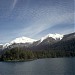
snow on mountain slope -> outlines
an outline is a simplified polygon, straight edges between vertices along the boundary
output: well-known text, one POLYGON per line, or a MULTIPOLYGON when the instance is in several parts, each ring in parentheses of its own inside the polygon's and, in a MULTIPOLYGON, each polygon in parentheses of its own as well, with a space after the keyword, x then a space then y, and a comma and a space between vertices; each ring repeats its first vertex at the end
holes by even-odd
POLYGON ((3 45, 3 48, 7 48, 10 44, 11 43, 7 43, 3 45))
MULTIPOLYGON (((10 42, 3 45, 4 48, 8 47, 8 46, 13 44, 14 43, 28 43, 33 44, 31 43, 35 42, 39 40, 35 40, 27 37, 22 36, 24 37, 20 37, 15 39, 10 42)), ((56 39, 60 39, 60 41, 63 37, 63 35, 59 34, 50 34, 46 35, 46 36, 41 38, 40 41, 41 42, 47 38, 50 37, 54 38, 56 41, 56 39)))
POLYGON ((13 40, 9 43, 4 44, 3 47, 6 48, 10 45, 12 45, 14 43, 32 43, 36 41, 38 41, 27 37, 20 37, 18 38, 17 38, 13 40))
POLYGON ((36 42, 36 40, 26 37, 19 37, 21 38, 17 38, 9 43, 12 43, 10 44, 17 43, 33 43, 35 40, 36 42))
POLYGON ((63 37, 63 35, 59 34, 50 34, 46 35, 46 36, 41 38, 40 40, 41 42, 46 39, 46 38, 51 37, 56 40, 56 39, 60 39, 60 41, 63 37))

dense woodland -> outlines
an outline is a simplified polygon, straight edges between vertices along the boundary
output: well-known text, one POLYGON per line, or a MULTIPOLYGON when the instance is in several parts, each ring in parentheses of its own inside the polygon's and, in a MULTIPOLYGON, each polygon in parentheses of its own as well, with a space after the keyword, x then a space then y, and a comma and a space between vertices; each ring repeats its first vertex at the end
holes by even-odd
POLYGON ((4 53, 0 56, 0 60, 3 61, 14 61, 12 60, 17 61, 17 60, 21 61, 33 59, 45 58, 49 58, 62 57, 74 57, 75 56, 75 52, 71 51, 66 51, 62 50, 64 51, 57 50, 53 51, 55 50, 46 50, 48 51, 45 50, 41 51, 37 51, 25 50, 21 50, 21 48, 12 48, 14 49, 4 51, 4 53))

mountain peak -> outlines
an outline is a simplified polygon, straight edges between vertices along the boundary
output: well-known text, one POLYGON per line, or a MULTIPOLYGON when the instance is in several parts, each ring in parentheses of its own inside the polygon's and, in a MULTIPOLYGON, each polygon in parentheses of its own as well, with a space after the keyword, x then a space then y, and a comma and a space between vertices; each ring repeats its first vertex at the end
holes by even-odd
POLYGON ((56 39, 60 39, 60 41, 63 37, 63 35, 61 34, 54 33, 56 34, 49 34, 41 38, 41 42, 45 39, 49 37, 51 37, 56 40, 56 39))
POLYGON ((10 45, 14 44, 15 43, 32 43, 36 41, 38 41, 27 37, 22 36, 22 37, 17 38, 13 40, 9 43, 4 44, 3 47, 6 48, 10 45))
POLYGON ((35 40, 36 42, 36 40, 26 37, 22 36, 22 37, 17 38, 10 42, 11 44, 14 43, 33 43, 35 40))

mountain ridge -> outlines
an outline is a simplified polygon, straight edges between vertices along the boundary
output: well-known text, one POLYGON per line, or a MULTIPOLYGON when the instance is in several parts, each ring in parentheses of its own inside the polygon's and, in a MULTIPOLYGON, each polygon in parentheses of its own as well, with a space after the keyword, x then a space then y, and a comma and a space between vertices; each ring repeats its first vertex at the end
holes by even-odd
POLYGON ((45 36, 38 40, 32 39, 27 37, 21 36, 23 37, 16 38, 10 42, 3 45, 3 47, 5 47, 6 49, 6 47, 15 43, 17 44, 20 43, 33 43, 39 41, 40 44, 41 42, 49 37, 51 37, 56 40, 56 39, 60 39, 60 41, 63 37, 63 35, 55 33, 56 34, 49 34, 45 36))
POLYGON ((48 34, 40 39, 38 40, 33 39, 26 37, 22 36, 24 37, 20 37, 15 39, 10 42, 3 45, 3 49, 4 49, 10 46, 11 47, 13 47, 11 48, 18 46, 16 47, 20 46, 24 46, 29 47, 30 46, 31 47, 41 45, 50 44, 50 45, 60 41, 65 41, 70 39, 71 38, 75 38, 75 33, 72 33, 64 35, 55 33, 56 34, 48 34))

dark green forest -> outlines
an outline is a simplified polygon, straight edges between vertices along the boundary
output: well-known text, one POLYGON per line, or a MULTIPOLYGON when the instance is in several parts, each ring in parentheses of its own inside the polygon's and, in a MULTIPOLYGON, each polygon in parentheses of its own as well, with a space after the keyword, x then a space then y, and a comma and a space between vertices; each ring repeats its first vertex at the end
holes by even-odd
POLYGON ((42 58, 49 58, 62 57, 74 57, 75 56, 75 52, 71 51, 66 51, 62 50, 64 51, 57 50, 53 51, 55 50, 49 50, 45 51, 47 50, 39 51, 25 50, 20 49, 22 48, 15 47, 17 48, 12 48, 14 49, 3 51, 5 52, 1 55, 0 56, 0 61, 14 61, 12 60, 16 61, 20 61, 31 60, 42 58))

